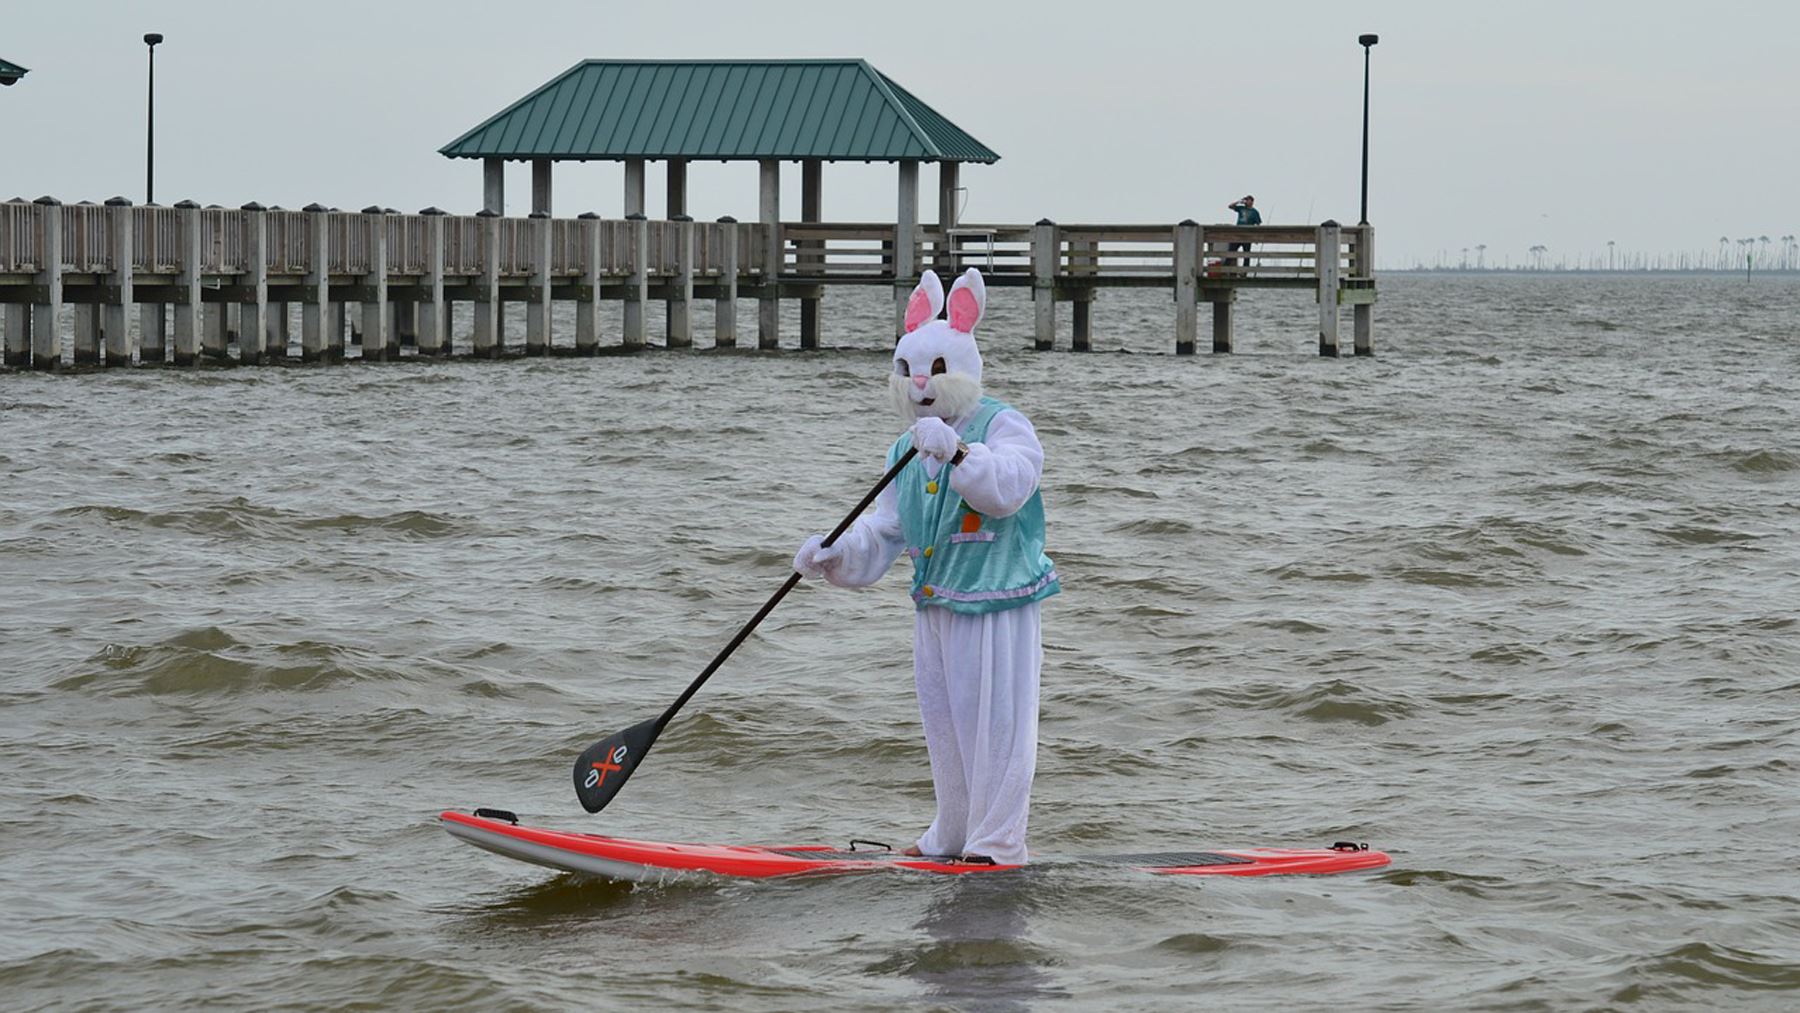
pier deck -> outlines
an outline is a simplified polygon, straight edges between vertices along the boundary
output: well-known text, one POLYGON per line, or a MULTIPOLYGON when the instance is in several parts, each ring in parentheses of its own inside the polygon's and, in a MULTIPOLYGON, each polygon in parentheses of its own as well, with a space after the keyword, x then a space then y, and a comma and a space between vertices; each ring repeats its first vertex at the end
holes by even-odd
POLYGON ((646 344, 644 303, 667 303, 666 344, 692 346, 694 301, 716 300, 714 345, 738 344, 737 299, 758 298, 757 347, 780 348, 778 299, 802 300, 801 348, 818 347, 818 302, 831 285, 891 286, 898 329, 906 297, 922 268, 951 275, 973 265, 991 285, 1032 289, 1037 347, 1054 348, 1056 302, 1074 303, 1073 349, 1088 348, 1089 305, 1098 288, 1168 288, 1176 305, 1175 352, 1195 351, 1199 303, 1213 305, 1212 349, 1232 350, 1232 308, 1241 287, 1289 288, 1312 292, 1320 303, 1320 354, 1338 355, 1338 306, 1354 306, 1356 353, 1372 354, 1373 232, 1369 226, 1098 225, 1078 224, 899 226, 890 223, 752 222, 627 218, 418 214, 245 207, 133 206, 124 200, 68 205, 42 199, 0 203, 0 295, 6 366, 54 369, 64 365, 280 361, 291 349, 288 303, 301 304, 300 360, 331 362, 344 356, 343 321, 354 304, 366 360, 397 358, 404 334, 422 355, 446 355, 457 345, 448 329, 451 302, 471 303, 475 322, 464 347, 475 356, 497 357, 507 351, 499 310, 508 301, 527 305, 524 353, 548 354, 552 300, 575 303, 575 351, 597 353, 602 343, 598 306, 604 300, 624 303, 622 332, 606 344, 629 350, 646 344), (125 315, 139 306, 141 340, 135 343, 125 315), (63 314, 73 312, 71 348, 63 348, 63 314))

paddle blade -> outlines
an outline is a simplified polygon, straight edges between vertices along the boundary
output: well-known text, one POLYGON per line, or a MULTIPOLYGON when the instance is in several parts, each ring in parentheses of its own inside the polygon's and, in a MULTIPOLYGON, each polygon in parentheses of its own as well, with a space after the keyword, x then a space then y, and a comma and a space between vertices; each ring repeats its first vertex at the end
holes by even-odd
POLYGON ((657 720, 652 719, 619 732, 596 743, 583 752, 574 764, 573 779, 578 796, 587 813, 595 813, 605 807, 619 791, 652 745, 660 731, 657 720))

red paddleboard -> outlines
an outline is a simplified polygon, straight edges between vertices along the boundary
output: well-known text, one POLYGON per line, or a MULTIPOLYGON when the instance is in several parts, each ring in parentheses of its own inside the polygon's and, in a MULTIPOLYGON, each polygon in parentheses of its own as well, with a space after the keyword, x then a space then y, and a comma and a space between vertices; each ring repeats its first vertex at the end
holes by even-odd
MULTIPOLYGON (((1027 866, 969 862, 947 857, 909 857, 880 846, 865 850, 843 850, 817 845, 778 847, 653 842, 521 826, 511 814, 496 810, 479 810, 480 816, 446 810, 439 818, 446 831, 466 843, 507 857, 570 872, 617 880, 664 881, 688 873, 754 878, 899 870, 957 875, 1014 871, 1027 866)), ((1255 848, 1103 855, 1051 856, 1035 859, 1030 867, 1080 865, 1120 866, 1156 874, 1253 876, 1277 874, 1326 874, 1385 867, 1390 856, 1362 845, 1340 843, 1325 849, 1255 848)))

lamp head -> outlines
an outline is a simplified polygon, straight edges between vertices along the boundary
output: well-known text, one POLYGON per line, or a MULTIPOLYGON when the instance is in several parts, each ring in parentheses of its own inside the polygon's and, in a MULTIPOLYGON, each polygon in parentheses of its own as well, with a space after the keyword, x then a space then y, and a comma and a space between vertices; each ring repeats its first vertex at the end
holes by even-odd
POLYGON ((1374 34, 1363 34, 1358 37, 1359 44, 1365 47, 1370 47, 1378 43, 1378 35, 1374 34))
POLYGON ((148 46, 152 47, 164 41, 164 36, 159 33, 147 33, 143 36, 143 40, 148 46))

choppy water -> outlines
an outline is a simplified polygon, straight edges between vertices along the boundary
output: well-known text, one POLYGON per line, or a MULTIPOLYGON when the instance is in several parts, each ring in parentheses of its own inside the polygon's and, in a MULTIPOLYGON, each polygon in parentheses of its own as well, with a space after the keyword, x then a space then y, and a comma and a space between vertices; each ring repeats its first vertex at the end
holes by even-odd
MULTIPOLYGON (((830 297, 827 340, 866 350, 298 368, 0 376, 0 896, 0 988, 7 1006, 486 1006, 751 1010, 1295 1008, 1790 1008, 1800 1000, 1800 442, 1800 284, 1792 280, 1393 277, 1384 281, 1376 360, 1322 361, 1310 355, 1312 305, 1278 292, 1245 299, 1238 356, 1032 354, 1023 296, 998 291, 986 338, 990 389, 1029 410, 1047 446, 1051 545, 1068 589, 1046 607, 1047 669, 1033 845, 1041 851, 1369 841, 1396 856, 1388 872, 1321 879, 1176 881, 1106 870, 955 881, 892 876, 635 888, 560 877, 458 845, 434 825, 438 809, 505 805, 538 822, 635 836, 780 842, 904 839, 930 818, 930 787, 911 694, 903 575, 863 594, 803 586, 691 704, 608 811, 584 816, 566 780, 569 759, 594 737, 657 714, 777 584, 798 541, 831 523, 872 482, 896 425, 883 414, 885 302, 873 292, 830 297)), ((1165 352, 1173 313, 1165 294, 1111 295, 1095 308, 1097 348, 1165 352)))

